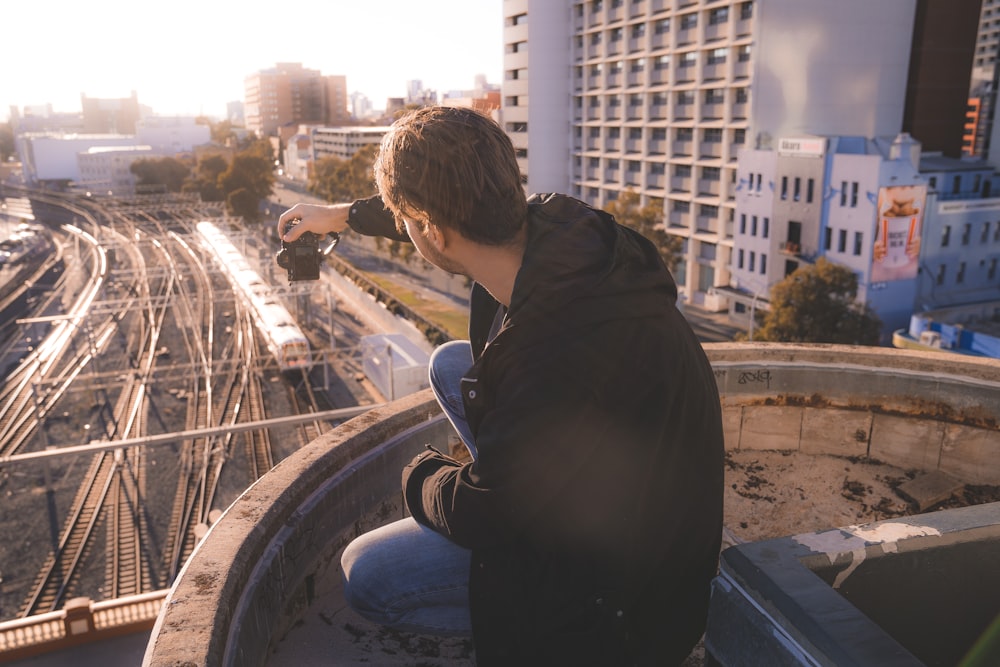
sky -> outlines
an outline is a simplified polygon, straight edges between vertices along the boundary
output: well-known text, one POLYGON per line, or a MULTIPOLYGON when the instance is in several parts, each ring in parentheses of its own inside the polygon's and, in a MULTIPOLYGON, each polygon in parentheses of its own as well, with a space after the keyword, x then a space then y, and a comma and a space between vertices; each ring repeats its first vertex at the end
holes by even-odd
POLYGON ((138 101, 160 115, 200 115, 225 117, 227 102, 244 100, 244 78, 281 62, 295 62, 326 75, 346 75, 348 93, 361 92, 369 97, 376 108, 384 108, 386 98, 405 96, 407 82, 416 79, 439 93, 472 88, 476 74, 485 74, 489 83, 502 83, 502 0, 219 0, 178 0, 149 4, 123 0, 57 0, 48 3, 4 2, 0 58, 0 122, 9 119, 9 108, 51 104, 54 112, 80 112, 81 93, 92 98, 125 98, 136 90, 138 101))

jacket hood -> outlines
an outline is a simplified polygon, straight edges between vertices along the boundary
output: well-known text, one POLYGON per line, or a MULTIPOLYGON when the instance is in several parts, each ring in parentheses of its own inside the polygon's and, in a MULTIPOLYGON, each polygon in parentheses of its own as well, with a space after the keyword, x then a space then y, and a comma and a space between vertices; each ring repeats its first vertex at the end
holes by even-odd
POLYGON ((510 310, 510 318, 515 323, 544 320, 547 328, 559 329, 621 318, 643 317, 675 307, 677 286, 652 243, 637 232, 617 224, 612 216, 566 195, 533 195, 529 200, 528 233, 524 258, 515 282, 510 310))

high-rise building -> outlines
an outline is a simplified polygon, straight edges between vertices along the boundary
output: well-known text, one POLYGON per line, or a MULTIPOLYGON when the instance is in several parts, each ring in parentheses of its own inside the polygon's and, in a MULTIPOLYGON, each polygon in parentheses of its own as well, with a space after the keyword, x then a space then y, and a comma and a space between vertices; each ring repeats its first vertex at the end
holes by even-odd
POLYGON ((978 119, 974 127, 975 131, 970 153, 982 157, 989 157, 992 138, 993 122, 999 72, 997 66, 1000 61, 1000 0, 965 0, 981 4, 978 31, 976 41, 969 95, 974 105, 978 107, 978 119))
POLYGON ((502 119, 518 153, 528 192, 565 191, 599 207, 631 188, 644 200, 663 199, 666 231, 684 240, 684 259, 674 273, 687 301, 716 309, 725 307, 712 288, 729 283, 732 262, 738 155, 741 148, 774 149, 783 138, 820 135, 895 137, 901 130, 916 0, 569 0, 505 0, 504 9, 505 72, 502 119))
POLYGON ((980 16, 980 0, 917 0, 906 99, 902 129, 920 140, 925 151, 939 152, 948 157, 957 158, 962 156, 966 114, 970 96, 969 89, 980 16))
POLYGON ((279 63, 273 68, 259 71, 245 78, 245 120, 247 129, 262 137, 276 135, 281 127, 292 128, 291 133, 300 124, 341 125, 349 120, 346 76, 324 76, 319 71, 305 68, 299 63, 279 63))

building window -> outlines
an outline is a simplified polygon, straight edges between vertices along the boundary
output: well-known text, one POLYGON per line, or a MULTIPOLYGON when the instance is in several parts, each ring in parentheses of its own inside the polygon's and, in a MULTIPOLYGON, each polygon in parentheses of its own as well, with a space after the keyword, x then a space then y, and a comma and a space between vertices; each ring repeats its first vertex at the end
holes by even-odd
POLYGON ((658 35, 665 34, 670 32, 670 19, 660 19, 655 22, 654 27, 654 32, 658 35))
POLYGON ((946 224, 943 228, 942 232, 941 247, 948 247, 950 243, 950 238, 951 226, 946 224))
POLYGON ((852 182, 851 189, 851 200, 850 205, 852 208, 857 207, 858 199, 859 182, 852 182))
POLYGON ((679 67, 691 67, 695 65, 697 61, 697 56, 695 52, 691 51, 680 55, 679 62, 679 67))
POLYGON ((702 178, 709 181, 719 181, 721 176, 721 172, 720 168, 716 167, 704 167, 702 170, 702 178))
POLYGON ((762 238, 769 238, 769 217, 763 217, 762 238))
POLYGON ((968 245, 970 241, 971 229, 971 223, 965 223, 963 227, 962 241, 962 245, 968 245))
POLYGON ((828 227, 825 230, 824 247, 825 251, 830 251, 832 247, 832 229, 828 227))
POLYGON ((766 274, 767 270, 767 256, 765 253, 761 253, 760 260, 760 274, 766 274))
POLYGON ((856 256, 861 256, 863 247, 863 232, 855 232, 854 237, 854 243, 853 254, 856 256))
POLYGON ((846 252, 847 240, 847 230, 840 230, 838 237, 838 252, 846 252))
POLYGON ((659 55, 654 61, 654 70, 661 70, 668 69, 670 65, 670 55, 659 55))
POLYGON ((788 176, 781 176, 781 184, 780 197, 782 200, 786 200, 788 196, 788 176))
POLYGON ((681 16, 680 23, 680 29, 685 30, 695 28, 697 25, 697 14, 692 13, 681 16))
POLYGON ((988 242, 990 226, 991 223, 988 221, 983 223, 983 227, 981 237, 981 243, 985 244, 988 242))
POLYGON ((631 29, 631 34, 632 38, 636 39, 644 37, 646 28, 646 23, 639 23, 633 25, 631 29))
POLYGON ((744 144, 746 136, 746 129, 735 129, 733 133, 733 144, 744 144))
POLYGON ((750 45, 742 45, 737 48, 737 58, 738 62, 749 62, 751 55, 751 49, 750 45))
POLYGON ((747 20, 751 18, 753 14, 753 1, 746 1, 740 4, 740 20, 747 20))
POLYGON ((939 266, 935 281, 936 285, 940 286, 944 284, 946 272, 946 266, 943 264, 939 265, 939 266))
POLYGON ((744 269, 745 252, 743 249, 739 249, 737 256, 737 269, 744 269))
POLYGON ((705 92, 705 104, 721 104, 724 100, 724 89, 707 89, 705 92))
POLYGON ((676 136, 678 141, 691 141, 693 138, 693 128, 682 128, 677 128, 677 132, 676 136))
POLYGON ((952 194, 957 194, 960 192, 961 182, 961 175, 956 175, 953 179, 952 190, 952 194))
POLYGON ((751 218, 751 230, 750 235, 756 238, 758 230, 758 216, 754 214, 751 218))
POLYGON ((844 208, 847 204, 847 197, 848 185, 847 181, 841 181, 840 198, 840 206, 844 208))
POLYGON ((747 217, 745 213, 740 214, 740 220, 739 233, 742 235, 746 235, 746 227, 747 217))
POLYGON ((929 178, 929 189, 931 190, 935 190, 937 186, 937 176, 933 176, 929 178))
POLYGON ((749 260, 748 269, 751 273, 755 271, 755 266, 756 254, 754 251, 750 251, 749 256, 749 260))
POLYGON ((964 281, 964 277, 966 268, 966 262, 963 261, 959 263, 958 270, 956 274, 956 283, 961 285, 964 281))
POLYGON ((666 140, 666 128, 659 127, 657 128, 653 128, 652 135, 652 139, 655 141, 661 141, 666 140))
POLYGON ((725 63, 727 59, 728 49, 726 48, 716 48, 708 52, 707 59, 707 65, 713 65, 725 63))
POLYGON ((630 61, 630 71, 634 73, 639 73, 644 71, 645 67, 645 58, 638 58, 630 61))
POLYGON ((807 181, 806 203, 812 203, 814 198, 814 193, 815 179, 810 177, 807 181))
POLYGON ((690 209, 690 205, 688 201, 674 200, 672 207, 673 211, 680 213, 688 213, 690 209))
POLYGON ((706 217, 713 217, 713 218, 718 216, 718 206, 705 204, 701 204, 699 210, 699 215, 706 217))
POLYGON ((689 105, 694 103, 694 92, 690 91, 679 91, 676 98, 678 106, 682 106, 689 105))
POLYGON ((793 194, 794 201, 799 201, 801 197, 801 177, 795 177, 794 180, 794 196, 793 194))
POLYGON ((707 143, 721 143, 723 139, 722 133, 722 129, 718 128, 707 128, 704 132, 704 141, 707 143))
POLYGON ((995 279, 997 272, 997 259, 993 257, 990 261, 988 272, 988 279, 991 280, 995 279))
POLYGON ((709 25, 716 25, 724 23, 728 21, 728 14, 729 10, 728 7, 723 7, 714 9, 709 12, 709 25))

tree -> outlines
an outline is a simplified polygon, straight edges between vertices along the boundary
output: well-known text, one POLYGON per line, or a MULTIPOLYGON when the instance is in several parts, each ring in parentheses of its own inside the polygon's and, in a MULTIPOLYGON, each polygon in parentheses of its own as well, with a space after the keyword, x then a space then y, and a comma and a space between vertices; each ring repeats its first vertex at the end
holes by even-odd
POLYGON ((858 276, 848 268, 820 258, 815 264, 801 267, 771 288, 770 307, 766 312, 757 311, 758 326, 754 336, 755 340, 778 342, 801 342, 878 345, 882 323, 869 305, 857 303, 858 276))
POLYGON ((680 237, 667 233, 663 225, 663 200, 659 198, 651 198, 645 206, 640 206, 640 195, 631 189, 627 189, 615 200, 608 203, 605 208, 620 224, 633 229, 653 242, 665 264, 671 271, 675 269, 681 257, 682 241, 680 237))
POLYGON ((137 189, 148 188, 152 186, 162 186, 167 192, 180 192, 186 179, 190 176, 190 167, 180 160, 172 157, 163 157, 137 160, 130 165, 130 170, 137 178, 137 189))
POLYGON ((377 190, 374 182, 373 167, 378 148, 376 144, 361 147, 348 161, 332 156, 319 159, 315 162, 308 186, 309 192, 332 202, 351 201, 372 196, 377 190))
POLYGON ((192 180, 189 184, 192 190, 197 191, 203 201, 208 202, 224 201, 225 196, 220 185, 220 177, 228 170, 228 164, 223 156, 217 154, 202 158, 198 163, 192 180))
POLYGON ((12 128, 10 123, 2 123, 0 126, 0 162, 4 162, 15 153, 14 137, 12 128))
POLYGON ((244 217, 249 220, 257 220, 259 216, 257 206, 260 200, 268 197, 273 193, 274 176, 271 161, 264 157, 256 150, 246 150, 237 154, 228 168, 218 179, 219 187, 225 195, 230 212, 244 217), (238 190, 244 190, 246 194, 240 194, 236 200, 234 196, 238 190), (252 207, 246 203, 248 196, 254 200, 252 207), (238 209, 233 204, 234 200, 239 202, 238 209))

